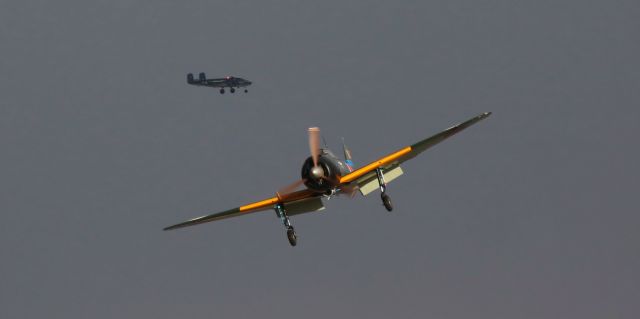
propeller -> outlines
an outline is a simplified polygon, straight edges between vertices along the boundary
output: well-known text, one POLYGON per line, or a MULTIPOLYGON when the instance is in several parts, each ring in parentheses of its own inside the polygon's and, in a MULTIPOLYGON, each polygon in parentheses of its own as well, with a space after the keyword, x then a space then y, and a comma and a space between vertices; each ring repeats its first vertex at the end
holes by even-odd
POLYGON ((344 193, 350 196, 348 197, 351 199, 353 199, 357 194, 357 190, 358 192, 359 188, 357 185, 353 184, 354 185, 347 185, 342 187, 341 190, 344 193))
MULTIPOLYGON (((323 168, 318 164, 319 158, 321 152, 320 143, 320 129, 317 127, 312 127, 308 129, 309 142, 309 146, 311 157, 313 162, 313 166, 309 172, 309 177, 318 180, 325 178, 325 173, 323 168)), ((302 185, 306 182, 306 179, 300 179, 291 184, 279 189, 276 193, 277 197, 282 198, 292 193, 302 185)))
POLYGON ((317 127, 312 127, 308 129, 310 153, 313 161, 314 166, 310 171, 310 176, 316 179, 324 178, 324 170, 318 164, 318 159, 321 151, 320 148, 320 129, 317 127))
POLYGON ((305 181, 304 179, 300 179, 291 184, 279 189, 276 193, 276 197, 283 198, 289 194, 293 193, 296 189, 300 187, 305 181))
POLYGON ((312 127, 308 129, 309 141, 310 154, 311 154, 314 164, 314 166, 317 166, 319 154, 320 154, 320 129, 317 127, 312 127))

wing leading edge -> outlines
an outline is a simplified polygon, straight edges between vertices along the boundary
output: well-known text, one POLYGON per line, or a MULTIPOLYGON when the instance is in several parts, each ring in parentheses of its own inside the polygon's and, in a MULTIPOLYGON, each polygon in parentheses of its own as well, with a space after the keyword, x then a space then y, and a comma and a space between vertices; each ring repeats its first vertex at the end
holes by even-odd
POLYGON ((285 204, 291 202, 298 201, 316 196, 318 195, 308 190, 302 190, 286 195, 285 198, 277 196, 269 198, 242 206, 234 208, 221 212, 199 217, 164 228, 163 230, 171 230, 200 224, 238 216, 266 210, 271 208, 280 203, 285 204))
POLYGON ((340 183, 348 183, 352 182, 380 167, 385 167, 392 164, 399 164, 413 158, 426 150, 472 125, 486 118, 491 115, 491 112, 486 112, 459 124, 453 126, 437 134, 385 156, 358 169, 340 178, 340 183))

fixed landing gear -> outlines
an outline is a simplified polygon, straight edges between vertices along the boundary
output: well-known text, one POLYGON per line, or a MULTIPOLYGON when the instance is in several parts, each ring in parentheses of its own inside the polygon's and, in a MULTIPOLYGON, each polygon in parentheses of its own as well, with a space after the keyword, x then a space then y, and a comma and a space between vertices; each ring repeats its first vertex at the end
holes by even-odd
POLYGON ((244 89, 244 92, 247 93, 248 93, 248 89, 244 89))
POLYGON ((222 88, 219 90, 220 94, 224 94, 225 93, 225 89, 223 88, 222 88))
POLYGON ((235 91, 235 88, 230 88, 230 92, 233 93, 235 93, 236 89, 235 91))
POLYGON ((393 208, 390 196, 386 194, 386 182, 385 182, 383 173, 381 168, 377 168, 376 173, 380 188, 381 192, 381 197, 383 204, 387 211, 392 212, 393 208))
POLYGON ((297 236, 295 231, 286 213, 286 211, 283 205, 281 204, 277 204, 274 209, 275 210, 277 215, 281 220, 286 230, 287 238, 291 246, 296 246, 297 242, 297 236))
POLYGON ((385 208, 390 212, 394 209, 393 208, 390 196, 384 193, 382 193, 381 196, 382 201, 385 208))
POLYGON ((287 237, 289 242, 291 246, 296 246, 297 242, 297 237, 294 228, 291 226, 290 225, 287 229, 287 237))

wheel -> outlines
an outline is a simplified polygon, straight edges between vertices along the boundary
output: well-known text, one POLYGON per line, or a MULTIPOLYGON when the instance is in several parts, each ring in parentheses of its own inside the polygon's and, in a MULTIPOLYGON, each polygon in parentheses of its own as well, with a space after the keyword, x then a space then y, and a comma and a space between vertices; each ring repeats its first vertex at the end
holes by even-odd
POLYGON ((297 242, 297 237, 294 228, 291 226, 289 226, 287 230, 287 237, 289 242, 291 246, 296 246, 297 242))
POLYGON ((224 88, 221 88, 219 92, 221 93, 219 94, 224 94, 225 92, 224 88))
POLYGON ((230 92, 233 93, 235 93, 236 89, 235 91, 235 88, 230 88, 230 92))
POLYGON ((248 93, 248 89, 245 89, 244 92, 247 93, 248 93))
POLYGON ((384 206, 387 210, 387 211, 391 212, 393 209, 392 203, 390 198, 387 194, 383 193, 382 192, 381 197, 384 206))

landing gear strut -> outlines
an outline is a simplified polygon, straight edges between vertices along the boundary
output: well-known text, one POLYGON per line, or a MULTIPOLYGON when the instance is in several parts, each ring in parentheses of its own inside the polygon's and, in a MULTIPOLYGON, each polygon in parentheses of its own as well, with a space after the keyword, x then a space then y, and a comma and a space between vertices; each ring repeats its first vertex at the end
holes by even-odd
POLYGON ((277 204, 274 209, 275 209, 277 215, 281 220, 286 230, 288 240, 291 246, 296 246, 297 242, 297 236, 293 227, 291 224, 284 207, 282 204, 277 204))
POLYGON ((380 188, 381 192, 381 197, 383 204, 387 211, 392 212, 393 208, 390 196, 386 194, 386 182, 385 182, 383 173, 381 168, 377 168, 376 173, 380 188))

